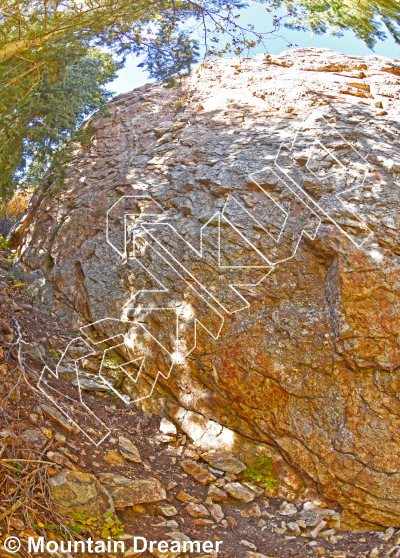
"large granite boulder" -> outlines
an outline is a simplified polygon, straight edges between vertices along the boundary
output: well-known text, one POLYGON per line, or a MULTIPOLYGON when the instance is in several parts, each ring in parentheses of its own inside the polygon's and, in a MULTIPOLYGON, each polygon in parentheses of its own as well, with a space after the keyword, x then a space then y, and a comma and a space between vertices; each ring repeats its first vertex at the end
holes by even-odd
POLYGON ((56 186, 51 173, 34 195, 26 213, 12 233, 13 246, 21 251, 18 265, 37 287, 39 304, 68 323, 81 326, 92 340, 109 339, 127 361, 123 391, 135 402, 171 418, 208 450, 230 451, 246 464, 252 452, 236 446, 237 439, 269 450, 286 467, 288 500, 299 496, 304 487, 313 485, 327 498, 337 501, 345 510, 341 520, 354 525, 400 527, 399 402, 400 187, 396 175, 400 171, 399 126, 400 63, 373 55, 363 58, 342 55, 326 49, 295 49, 278 56, 259 55, 252 59, 226 59, 209 62, 173 89, 154 83, 117 97, 109 106, 109 116, 90 118, 91 143, 85 146, 76 145, 63 189, 56 186), (201 417, 193 427, 187 417, 201 417))

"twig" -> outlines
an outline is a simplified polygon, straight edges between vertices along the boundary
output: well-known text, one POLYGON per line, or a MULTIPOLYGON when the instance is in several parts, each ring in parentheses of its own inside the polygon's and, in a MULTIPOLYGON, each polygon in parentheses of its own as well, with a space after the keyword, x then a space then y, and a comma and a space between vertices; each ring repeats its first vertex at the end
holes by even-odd
POLYGON ((22 498, 21 498, 0 516, 0 521, 1 521, 9 515, 11 514, 19 508, 23 503, 25 499, 23 496, 22 498))
POLYGON ((53 464, 47 461, 35 460, 24 459, 16 458, 12 457, 14 458, 4 459, 0 459, 0 462, 10 462, 14 461, 18 462, 35 463, 41 463, 50 466, 53 464))

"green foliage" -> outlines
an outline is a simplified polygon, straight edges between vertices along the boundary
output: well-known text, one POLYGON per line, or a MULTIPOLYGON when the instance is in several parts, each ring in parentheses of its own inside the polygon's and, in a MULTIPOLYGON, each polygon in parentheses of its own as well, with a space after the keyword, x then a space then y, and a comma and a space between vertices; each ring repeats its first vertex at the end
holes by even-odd
POLYGON ((0 248, 4 250, 8 250, 10 247, 10 241, 6 241, 6 240, 0 233, 0 248))
POLYGON ((181 84, 175 78, 171 76, 171 77, 166 78, 166 88, 176 88, 180 87, 181 84))
POLYGON ((186 103, 186 101, 182 99, 177 99, 179 100, 175 101, 173 107, 176 112, 180 112, 180 111, 184 110, 186 103))
POLYGON ((9 253, 6 258, 6 263, 7 267, 11 268, 18 259, 19 257, 19 251, 16 252, 10 253, 9 253))
POLYGON ((32 303, 33 303, 37 296, 37 292, 29 286, 26 286, 26 288, 21 289, 21 293, 25 295, 28 299, 29 298, 32 303))
MULTIPOLYGON (((76 42, 70 43, 64 40, 54 44, 46 45, 46 65, 37 77, 38 84, 33 88, 31 75, 10 85, 0 98, 0 196, 6 199, 21 181, 24 187, 36 187, 52 163, 53 191, 62 187, 71 150, 64 142, 71 138, 86 146, 90 141, 90 129, 79 129, 87 116, 94 111, 104 106, 112 94, 104 88, 104 84, 113 79, 120 65, 112 61, 110 55, 94 48, 89 48, 76 42), (26 89, 31 90, 26 95, 26 89)), ((10 63, 0 66, 0 79, 10 72, 16 74, 20 71, 10 63)))
POLYGON ((103 366, 106 368, 112 369, 116 369, 125 362, 122 358, 114 357, 112 358, 105 358, 103 361, 103 366))
POLYGON ((41 523, 34 526, 34 530, 36 531, 39 529, 43 529, 47 531, 49 531, 58 535, 61 536, 65 537, 65 533, 63 531, 61 526, 60 525, 50 524, 45 524, 41 523))
POLYGON ((78 524, 74 523, 70 523, 68 526, 69 529, 73 532, 77 534, 80 534, 84 528, 84 527, 78 524))
POLYGON ((27 280, 24 274, 20 272, 16 271, 10 271, 10 272, 0 269, 0 275, 8 279, 13 280, 19 281, 25 284, 27 280))
POLYGON ((267 487, 267 488, 274 489, 277 487, 277 481, 271 474, 273 463, 272 457, 267 456, 264 454, 260 454, 251 466, 246 469, 243 474, 245 479, 260 483, 267 487))
POLYGON ((19 288, 20 292, 29 298, 33 302, 37 295, 36 291, 27 284, 27 280, 24 274, 20 272, 16 271, 8 271, 0 269, 0 275, 8 279, 13 281, 13 288, 19 288))
POLYGON ((119 519, 115 519, 112 512, 106 512, 102 518, 90 517, 86 517, 85 514, 78 513, 74 514, 75 523, 69 525, 70 529, 78 533, 82 531, 86 527, 93 529, 101 529, 95 532, 103 538, 106 539, 110 537, 116 539, 124 535, 125 528, 119 519))
POLYGON ((49 349, 48 352, 53 353, 54 356, 58 361, 61 357, 61 353, 54 349, 49 349))
POLYGON ((79 521, 82 525, 87 525, 93 527, 97 527, 98 519, 95 517, 88 517, 84 514, 80 513, 74 513, 74 518, 79 521))
POLYGON ((21 473, 18 471, 20 471, 24 468, 23 467, 20 463, 14 462, 9 462, 9 465, 15 469, 15 471, 10 471, 10 474, 17 478, 21 478, 21 473))
POLYGON ((117 539, 125 534, 125 528, 119 519, 114 519, 111 517, 107 518, 102 527, 101 536, 103 539, 107 539, 109 537, 115 538, 117 539))
MULTIPOLYGON (((256 0, 270 11, 286 8, 288 14, 282 17, 272 16, 272 29, 261 33, 251 25, 245 28, 239 26, 237 10, 249 4, 241 0, 203 0, 199 2, 192 0, 92 0, 83 3, 72 0, 2 0, 0 15, 0 199, 8 200, 17 186, 32 188, 44 183, 50 196, 65 189, 66 168, 76 141, 86 148, 91 145, 91 130, 83 125, 86 118, 96 111, 102 112, 111 95, 104 86, 112 80, 129 54, 145 56, 141 64, 156 80, 170 78, 167 86, 176 87, 176 77, 189 70, 199 57, 199 43, 193 32, 203 39, 207 56, 240 55, 263 43, 267 38, 282 34, 282 25, 298 29, 310 30, 315 34, 331 33, 339 36, 350 29, 370 47, 389 34, 400 44, 400 6, 397 0, 256 0), (113 53, 114 59, 105 50, 105 46, 113 53)), ((175 106, 177 111, 184 107, 179 100, 175 106)))
POLYGON ((63 223, 63 221, 61 221, 55 228, 53 232, 51 233, 50 238, 51 243, 55 238, 58 232, 58 231, 63 223))
POLYGON ((93 127, 89 125, 84 128, 81 128, 76 131, 75 132, 73 136, 73 140, 78 142, 84 147, 92 145, 92 141, 91 136, 93 132, 93 127))
POLYGON ((396 0, 273 0, 269 4, 271 9, 276 9, 282 6, 286 8, 289 14, 289 18, 285 25, 290 28, 307 30, 311 30, 314 34, 323 34, 328 33, 341 36, 345 30, 351 30, 371 48, 375 45, 377 39, 384 40, 389 33, 399 45, 400 43, 400 5, 396 0))
MULTIPOLYGON (((198 42, 190 38, 190 33, 185 30, 177 31, 177 25, 175 13, 166 13, 157 31, 157 36, 150 41, 144 38, 141 34, 137 34, 133 43, 130 47, 131 51, 136 54, 140 54, 145 46, 145 59, 137 66, 146 68, 149 73, 150 77, 160 80, 183 71, 189 71, 192 64, 198 60, 199 54, 198 42), (169 48, 165 48, 167 44, 169 48)), ((174 87, 176 82, 173 80, 171 87, 174 87)))

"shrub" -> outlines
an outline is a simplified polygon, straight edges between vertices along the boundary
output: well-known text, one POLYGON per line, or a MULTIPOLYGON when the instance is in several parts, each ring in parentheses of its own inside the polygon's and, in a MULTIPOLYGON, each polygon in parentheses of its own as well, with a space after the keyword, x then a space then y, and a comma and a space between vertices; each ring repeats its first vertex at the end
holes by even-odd
MULTIPOLYGON (((5 236, 8 236, 6 235, 2 235, 4 234, 0 232, 0 248, 4 250, 8 250, 9 248, 9 242, 7 242, 5 236)), ((1 218, 0 220, 0 231, 1 229, 1 218)))
POLYGON ((246 469, 243 474, 245 479, 254 481, 262 484, 266 487, 274 490, 277 486, 277 480, 272 476, 271 472, 273 464, 273 460, 272 457, 267 456, 264 454, 260 454, 251 466, 246 469))

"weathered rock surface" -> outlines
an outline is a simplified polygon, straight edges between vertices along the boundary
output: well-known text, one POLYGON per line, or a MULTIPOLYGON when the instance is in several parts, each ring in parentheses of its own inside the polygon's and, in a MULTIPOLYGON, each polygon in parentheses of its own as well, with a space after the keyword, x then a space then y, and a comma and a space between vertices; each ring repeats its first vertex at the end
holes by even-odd
POLYGON ((210 516, 210 513, 205 506, 201 504, 190 503, 189 502, 185 508, 185 509, 192 517, 199 518, 206 518, 210 516))
POLYGON ((248 465, 241 442, 265 447, 287 473, 276 471, 289 500, 313 483, 323 495, 340 503, 349 522, 400 527, 399 414, 399 385, 400 200, 397 174, 400 170, 399 121, 400 64, 378 56, 350 57, 322 49, 296 49, 277 56, 258 56, 252 60, 224 59, 208 63, 204 71, 184 80, 182 88, 170 89, 155 83, 118 97, 109 106, 110 117, 91 118, 92 143, 84 148, 77 145, 64 190, 52 192, 52 177, 35 193, 25 215, 11 235, 22 256, 19 265, 37 288, 40 304, 71 324, 90 325, 102 340, 130 331, 131 346, 117 349, 129 362, 151 352, 137 382, 127 375, 122 388, 132 399, 153 394, 139 404, 169 417, 185 431, 184 424, 210 449, 230 451, 248 465), (201 416, 208 429, 191 428, 189 419, 201 416), (175 318, 179 316, 180 344, 176 344, 175 318), (110 243, 106 239, 106 212, 114 205, 108 216, 110 243), (124 244, 125 222, 128 242, 124 244))
POLYGON ((188 494, 183 491, 180 491, 178 495, 176 497, 179 501, 184 502, 190 502, 197 503, 201 503, 201 500, 198 499, 188 494))
POLYGON ((281 515, 288 516, 295 515, 297 512, 298 511, 296 507, 292 504, 285 502, 284 502, 281 507, 278 513, 281 515))
POLYGON ((177 515, 178 513, 177 509, 171 504, 165 504, 167 505, 157 506, 155 509, 156 513, 160 514, 167 517, 171 517, 177 515))
POLYGON ((103 486, 105 486, 112 496, 116 507, 121 508, 132 506, 143 503, 149 503, 161 501, 166 499, 166 493, 164 488, 160 482, 156 479, 132 479, 119 475, 115 475, 111 473, 102 473, 97 476, 103 486))
POLYGON ((235 482, 225 485, 225 489, 229 494, 231 496, 236 499, 247 503, 252 501, 255 499, 256 495, 252 490, 245 486, 240 483, 235 482))
POLYGON ((211 514, 211 515, 216 522, 219 523, 223 520, 225 516, 222 510, 222 508, 219 504, 215 504, 211 502, 207 502, 207 506, 211 514))
POLYGON ((28 430, 25 430, 21 436, 26 443, 31 447, 39 449, 46 445, 48 441, 44 434, 38 429, 32 429, 28 430))
POLYGON ((135 463, 141 463, 142 461, 138 450, 135 444, 130 440, 123 436, 119 436, 119 446, 122 455, 127 461, 135 463))
POLYGON ((253 502, 252 506, 250 508, 246 509, 241 512, 242 517, 261 517, 262 515, 261 509, 257 503, 253 502))
POLYGON ((75 432, 79 431, 75 425, 69 421, 65 419, 65 417, 57 410, 47 405, 42 404, 41 409, 47 418, 48 418, 68 432, 70 434, 77 433, 75 432))
POLYGON ((215 486, 211 486, 208 492, 208 495, 212 500, 217 501, 223 501, 227 499, 228 497, 227 493, 219 488, 215 486))
POLYGON ((177 434, 177 430, 175 425, 170 421, 163 417, 160 424, 160 430, 163 434, 168 435, 174 436, 177 434))
POLYGON ((301 512, 299 518, 305 521, 307 526, 315 527, 319 524, 321 520, 325 519, 328 515, 334 515, 335 512, 333 510, 325 509, 313 504, 312 502, 305 503, 301 512))
POLYGON ((74 518, 76 514, 82 514, 88 517, 95 517, 99 519, 103 519, 105 513, 114 513, 114 507, 112 498, 105 488, 101 485, 94 476, 86 473, 78 472, 63 471, 58 475, 49 480, 49 484, 52 498, 58 512, 63 516, 69 518, 74 518))
POLYGON ((206 485, 216 480, 216 477, 208 471, 202 467, 201 467, 195 462, 191 460, 186 460, 181 462, 180 466, 185 472, 191 476, 199 483, 203 485, 206 485))
POLYGON ((223 451, 218 451, 212 450, 212 451, 204 453, 200 456, 212 466, 223 471, 230 473, 238 474, 244 471, 246 467, 239 459, 229 452, 223 451))
POLYGON ((47 452, 47 458, 51 461, 63 467, 65 467, 71 470, 76 470, 76 466, 64 455, 61 454, 57 452, 56 452, 51 451, 47 452))
POLYGON ((104 457, 104 460, 108 462, 110 464, 116 467, 124 467, 125 463, 123 459, 119 453, 114 450, 110 449, 104 457))

